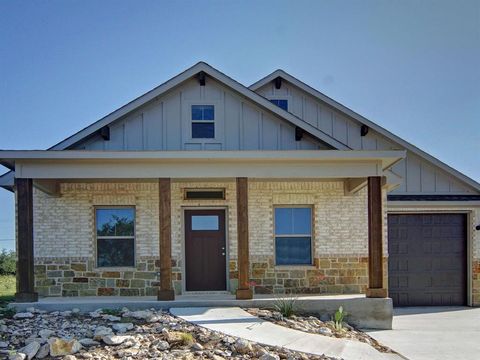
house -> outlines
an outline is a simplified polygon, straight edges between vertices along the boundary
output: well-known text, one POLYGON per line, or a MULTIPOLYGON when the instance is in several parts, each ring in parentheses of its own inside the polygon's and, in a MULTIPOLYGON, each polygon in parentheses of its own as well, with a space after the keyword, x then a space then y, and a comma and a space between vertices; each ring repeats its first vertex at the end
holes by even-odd
POLYGON ((480 305, 480 233, 475 229, 480 217, 480 184, 279 69, 247 88, 202 61, 173 78, 47 150, 1 150, 0 162, 12 170, 0 178, 0 186, 16 193, 18 269, 17 302, 36 301, 39 296, 157 296, 161 300, 173 299, 179 294, 232 292, 242 300, 263 293, 300 293, 323 294, 365 293, 369 297, 391 297, 396 305, 480 305))

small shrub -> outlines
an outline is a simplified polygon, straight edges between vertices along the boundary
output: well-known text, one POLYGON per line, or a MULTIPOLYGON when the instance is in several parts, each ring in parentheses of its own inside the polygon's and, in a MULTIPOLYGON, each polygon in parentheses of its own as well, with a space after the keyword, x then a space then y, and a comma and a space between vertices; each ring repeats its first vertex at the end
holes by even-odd
POLYGON ((8 251, 4 248, 0 253, 0 275, 15 275, 16 271, 16 256, 14 251, 8 251))
POLYGON ((15 308, 5 307, 0 307, 0 318, 4 318, 9 319, 13 318, 13 317, 16 313, 16 312, 15 308))
POLYGON ((112 309, 104 308, 106 309, 102 309, 102 313, 108 315, 117 316, 121 316, 122 312, 122 310, 120 309, 112 309))
POLYGON ((280 298, 276 299, 274 305, 274 309, 281 313, 283 317, 289 317, 293 315, 297 306, 295 306, 297 298, 295 297, 283 297, 285 298, 280 298))
POLYGON ((338 310, 335 312, 334 317, 335 328, 338 330, 342 330, 343 328, 343 322, 348 313, 344 311, 343 306, 340 306, 338 310))
POLYGON ((182 333, 181 336, 181 340, 183 345, 190 345, 194 343, 194 339, 192 335, 189 333, 182 333))

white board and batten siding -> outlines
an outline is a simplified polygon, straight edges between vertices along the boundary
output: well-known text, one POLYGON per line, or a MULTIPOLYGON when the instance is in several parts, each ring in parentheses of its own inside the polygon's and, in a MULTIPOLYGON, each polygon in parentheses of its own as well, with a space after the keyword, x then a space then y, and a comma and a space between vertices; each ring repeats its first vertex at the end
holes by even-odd
MULTIPOLYGON (((405 150, 402 146, 385 137, 372 129, 370 129, 367 135, 362 137, 360 133, 361 124, 356 120, 339 111, 291 83, 283 79, 281 89, 276 89, 273 82, 267 83, 255 91, 268 99, 288 99, 288 111, 353 149, 358 150, 405 150)), ((407 150, 407 158, 393 167, 392 171, 404 179, 401 185, 390 193, 392 194, 478 194, 476 190, 458 180, 437 166, 407 150)))
POLYGON ((206 86, 200 86, 196 79, 191 79, 120 119, 110 125, 110 140, 106 141, 97 136, 75 145, 73 149, 100 150, 287 150, 332 149, 328 145, 307 135, 301 141, 295 141, 295 127, 288 122, 257 106, 240 95, 217 82, 211 78, 207 78, 206 86), (215 139, 193 139, 191 135, 191 105, 215 105, 215 139))

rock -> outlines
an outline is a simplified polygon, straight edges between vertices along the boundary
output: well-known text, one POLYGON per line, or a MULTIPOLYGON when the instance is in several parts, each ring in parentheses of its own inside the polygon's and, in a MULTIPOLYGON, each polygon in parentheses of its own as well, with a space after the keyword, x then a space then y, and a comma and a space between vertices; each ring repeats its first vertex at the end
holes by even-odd
POLYGON ((56 338, 49 338, 50 350, 50 354, 52 357, 69 355, 74 354, 80 350, 82 346, 78 341, 74 339, 69 341, 67 340, 56 338))
POLYGON ((37 360, 38 359, 42 359, 48 356, 50 351, 50 346, 47 342, 47 344, 42 345, 38 351, 36 355, 37 360))
POLYGON ((100 344, 99 342, 89 338, 84 338, 79 340, 80 344, 87 347, 99 345, 100 344))
POLYGON ((107 344, 108 345, 118 345, 122 344, 126 340, 131 338, 132 337, 128 336, 110 335, 108 335, 102 337, 103 342, 107 344))
POLYGON ((225 360, 225 358, 219 355, 215 354, 213 354, 212 359, 213 360, 225 360))
POLYGON ((73 355, 68 355, 64 357, 63 360, 77 360, 77 358, 73 355))
POLYGON ((113 322, 117 322, 121 320, 121 318, 116 316, 110 315, 105 315, 102 317, 106 320, 113 322))
POLYGON ((196 351, 199 351, 204 350, 204 347, 200 344, 196 342, 192 345, 192 347, 191 348, 196 351))
POLYGON ((138 319, 146 319, 153 315, 154 314, 150 311, 146 310, 139 310, 141 311, 127 312, 125 313, 121 316, 128 317, 132 317, 138 319))
POLYGON ((47 339, 52 336, 55 332, 51 330, 47 329, 43 329, 38 332, 38 334, 39 336, 44 339, 47 339))
POLYGON ((104 336, 113 335, 113 332, 111 328, 103 326, 99 326, 95 329, 94 334, 94 340, 101 340, 104 336))
POLYGON ((161 340, 156 344, 156 346, 157 348, 162 351, 168 350, 170 347, 169 343, 167 341, 161 340))
POLYGON ((13 317, 13 319, 21 319, 30 318, 34 317, 33 313, 29 312, 18 312, 20 313, 16 313, 13 317))
POLYGON ((259 359, 260 360, 280 360, 280 357, 278 355, 270 353, 265 353, 267 354, 263 354, 259 359))
POLYGON ((17 353, 13 354, 9 356, 9 360, 25 360, 27 356, 25 354, 21 353, 17 353))
POLYGON ((7 348, 9 344, 9 343, 4 341, 0 341, 0 348, 7 348))
POLYGON ((332 336, 333 334, 333 333, 331 329, 327 327, 321 327, 318 329, 318 333, 323 334, 321 335, 332 336))
POLYGON ((134 325, 131 323, 115 323, 117 324, 113 324, 112 329, 120 333, 124 333, 129 330, 133 329, 134 325))
POLYGON ((234 348, 235 346, 236 351, 241 354, 246 354, 252 351, 253 350, 252 346, 250 342, 244 339, 239 338, 235 343, 234 348))
POLYGON ((72 312, 72 311, 67 310, 67 311, 60 312, 61 317, 62 316, 67 317, 71 316, 72 312))
POLYGON ((72 313, 76 314, 80 313, 80 309, 78 308, 74 308, 70 311, 72 311, 72 313))
POLYGON ((37 341, 33 341, 27 345, 21 349, 20 348, 19 352, 24 354, 27 356, 28 360, 31 360, 37 353, 40 348, 40 343, 37 342, 37 341))
POLYGON ((326 314, 323 314, 320 316, 320 320, 324 322, 331 320, 331 319, 330 315, 326 314))

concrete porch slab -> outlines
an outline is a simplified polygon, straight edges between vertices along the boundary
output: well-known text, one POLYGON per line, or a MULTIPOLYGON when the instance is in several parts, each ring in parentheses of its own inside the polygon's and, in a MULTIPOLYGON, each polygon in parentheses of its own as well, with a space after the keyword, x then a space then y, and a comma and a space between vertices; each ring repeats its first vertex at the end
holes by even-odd
MULTIPOLYGON (((126 307, 132 310, 138 310, 150 308, 161 309, 199 307, 235 307, 272 308, 280 296, 270 295, 256 295, 250 300, 236 300, 234 295, 228 294, 204 294, 200 295, 179 295, 172 301, 157 301, 155 297, 55 297, 41 298, 38 302, 26 303, 13 303, 9 305, 19 311, 23 311, 30 307, 48 311, 63 311, 78 308, 82 312, 89 312, 101 308, 119 308, 126 307)), ((295 300, 298 311, 314 314, 333 314, 341 305, 348 313, 348 322, 359 328, 380 329, 392 329, 393 308, 391 298, 367 298, 361 294, 353 295, 298 295, 295 300)))

